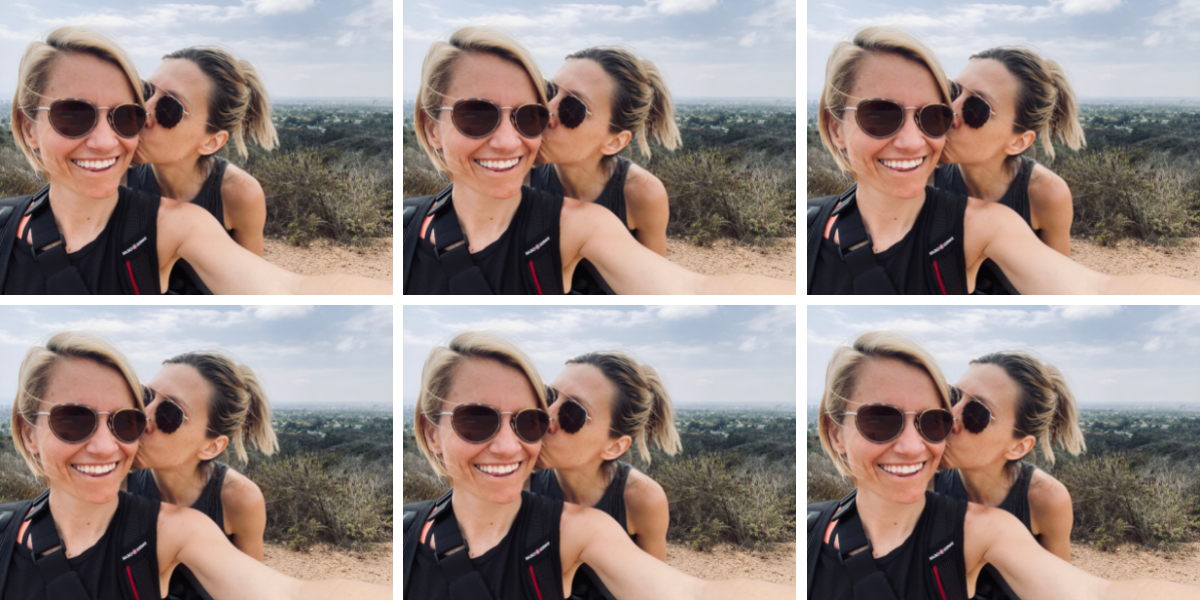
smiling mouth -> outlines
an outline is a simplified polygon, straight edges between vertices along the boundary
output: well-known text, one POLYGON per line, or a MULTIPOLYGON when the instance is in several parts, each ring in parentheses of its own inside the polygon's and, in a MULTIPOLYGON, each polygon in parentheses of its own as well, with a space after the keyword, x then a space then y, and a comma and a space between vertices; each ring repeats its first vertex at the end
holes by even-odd
POLYGON ((910 172, 920 167, 926 161, 925 156, 917 159, 903 160, 893 160, 883 159, 879 160, 879 163, 890 169, 903 172, 910 172))
POLYGON ((922 471, 925 464, 926 463, 922 462, 908 465, 879 465, 880 468, 891 475, 899 477, 910 477, 915 475, 922 471))
POLYGON ((505 172, 513 169, 520 162, 520 158, 512 158, 514 159, 500 160, 475 160, 474 162, 487 170, 495 172, 505 172))
POLYGON ((492 477, 506 477, 516 472, 523 463, 520 462, 504 465, 483 465, 479 464, 473 465, 476 469, 492 477))
POLYGON ((104 465, 70 465, 76 470, 90 477, 102 477, 107 475, 115 470, 119 463, 115 462, 104 465))
POLYGON ((81 160, 73 159, 71 162, 82 169, 93 172, 99 172, 104 171, 112 167, 117 162, 117 158, 113 157, 114 158, 99 160, 81 160))

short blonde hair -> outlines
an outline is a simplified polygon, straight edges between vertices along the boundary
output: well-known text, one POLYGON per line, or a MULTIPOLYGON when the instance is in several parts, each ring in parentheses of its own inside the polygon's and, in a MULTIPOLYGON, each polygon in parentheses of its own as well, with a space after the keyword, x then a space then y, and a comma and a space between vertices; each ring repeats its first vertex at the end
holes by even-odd
POLYGON ((439 425, 443 404, 453 387, 455 378, 461 365, 472 360, 493 360, 522 372, 531 386, 537 401, 537 408, 548 410, 545 385, 532 360, 518 347, 510 341, 496 334, 484 332, 463 332, 454 336, 446 346, 436 346, 430 352, 422 369, 421 386, 414 417, 414 435, 419 448, 433 469, 439 476, 448 480, 449 475, 441 456, 433 454, 425 437, 424 424, 429 423, 435 426, 439 425))
POLYGON ((890 54, 902 57, 924 66, 933 76, 940 90, 943 102, 950 104, 949 81, 934 52, 915 36, 893 27, 875 26, 859 30, 850 42, 840 41, 835 45, 827 63, 823 88, 819 101, 818 128, 823 143, 841 170, 851 172, 850 165, 843 151, 834 145, 829 131, 831 119, 843 120, 846 106, 850 105, 849 95, 856 85, 858 72, 866 58, 875 55, 890 54))
POLYGON ((531 54, 513 38, 497 30, 486 27, 473 26, 457 29, 451 34, 447 42, 435 41, 427 53, 422 66, 421 76, 414 107, 414 128, 418 141, 438 171, 448 173, 448 166, 440 151, 432 147, 425 132, 426 119, 440 120, 440 108, 452 83, 457 63, 464 57, 471 54, 489 54, 511 62, 524 69, 529 76, 538 98, 538 102, 544 105, 548 104, 545 81, 531 54))
POLYGON ((824 390, 820 401, 818 431, 822 447, 840 474, 852 478, 849 466, 844 456, 837 453, 831 445, 829 430, 832 425, 843 426, 847 403, 854 392, 864 366, 872 361, 880 359, 894 359, 925 372, 930 378, 938 391, 942 408, 951 409, 949 385, 932 355, 916 342, 899 334, 891 332, 869 332, 861 335, 849 346, 841 346, 834 351, 827 368, 824 390))
POLYGON ((36 110, 45 97, 44 93, 49 84, 53 67, 58 58, 71 53, 87 54, 112 64, 122 70, 126 76, 137 104, 144 106, 141 79, 133 62, 126 53, 114 40, 95 30, 84 27, 66 26, 52 30, 44 42, 35 40, 28 45, 19 64, 18 82, 12 105, 12 130, 16 143, 34 169, 44 175, 45 169, 39 154, 32 149, 24 138, 22 127, 25 120, 36 121, 36 110))
POLYGON ((18 377, 18 386, 12 409, 12 437, 17 450, 34 474, 40 477, 46 476, 38 458, 32 455, 26 446, 22 430, 22 423, 34 426, 38 418, 39 406, 49 388, 57 366, 70 359, 81 359, 90 360, 114 370, 122 375, 128 384, 136 408, 145 410, 143 398, 144 389, 133 367, 126 357, 110 343, 92 334, 80 332, 60 332, 49 338, 44 346, 38 345, 29 348, 21 364, 18 377))

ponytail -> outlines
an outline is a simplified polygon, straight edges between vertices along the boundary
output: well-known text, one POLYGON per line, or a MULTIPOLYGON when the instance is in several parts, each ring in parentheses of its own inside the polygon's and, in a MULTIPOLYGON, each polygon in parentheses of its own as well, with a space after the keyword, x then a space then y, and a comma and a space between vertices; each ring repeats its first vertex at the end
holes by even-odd
POLYGON ((208 104, 208 133, 227 131, 241 157, 246 158, 248 154, 245 142, 247 135, 265 150, 272 150, 278 143, 277 132, 271 120, 271 105, 265 86, 251 63, 237 58, 230 52, 218 46, 199 46, 182 49, 165 55, 164 59, 184 59, 193 61, 208 78, 213 87, 208 104))
POLYGON ((1057 99, 1054 105, 1054 111, 1049 126, 1049 135, 1043 139, 1043 146, 1049 148, 1046 153, 1053 158, 1053 150, 1048 138, 1055 138, 1072 149, 1077 150, 1084 146, 1086 142, 1085 135, 1079 119, 1079 109, 1078 102, 1073 89, 1068 80, 1065 72, 1056 61, 1046 60, 1047 68, 1057 94, 1057 99))
POLYGON ((592 47, 569 55, 567 59, 589 59, 599 64, 612 79, 614 84, 610 126, 610 133, 631 132, 637 140, 642 155, 648 159, 651 155, 649 138, 653 137, 657 142, 668 149, 673 150, 682 145, 682 138, 674 119, 674 106, 672 96, 660 71, 651 61, 637 57, 631 50, 621 47, 592 47))
POLYGON ((639 144, 646 149, 645 154, 649 156, 648 145, 646 141, 647 133, 653 137, 658 143, 668 149, 673 150, 682 144, 681 134, 675 122, 673 100, 665 81, 657 67, 651 61, 642 59, 641 63, 651 90, 652 98, 649 115, 645 124, 639 133, 639 144))
POLYGON ((1055 456, 1053 448, 1056 444, 1073 455, 1078 455, 1087 448, 1078 421, 1078 413, 1074 397, 1059 369, 1040 360, 1030 353, 1018 351, 992 353, 974 360, 970 364, 989 364, 1002 368, 1017 387, 1018 395, 1014 409, 1014 437, 1034 436, 1040 442, 1043 454, 1050 464, 1054 464, 1055 456))
POLYGON ((630 355, 619 351, 586 353, 569 361, 566 364, 585 364, 597 368, 613 386, 614 392, 611 407, 612 414, 610 431, 617 437, 627 435, 632 438, 643 461, 648 464, 652 461, 648 441, 669 455, 673 455, 683 448, 680 437, 674 423, 673 403, 659 375, 653 367, 640 363, 630 355))
POLYGON ((166 360, 163 364, 178 364, 190 366, 209 384, 212 390, 208 404, 208 435, 210 439, 223 435, 228 437, 239 459, 244 463, 248 462, 247 442, 252 443, 262 454, 271 455, 278 449, 278 441, 272 426, 269 402, 256 375, 249 367, 238 363, 228 356, 218 351, 186 353, 166 360))
POLYGON ((1052 392, 1056 400, 1055 405, 1055 411, 1051 422, 1049 434, 1041 439, 1043 452, 1048 456, 1053 456, 1053 445, 1057 445, 1073 455, 1077 455, 1086 450, 1086 443, 1082 432, 1079 426, 1076 401, 1061 372, 1058 368, 1051 365, 1046 365, 1051 385, 1052 392))
MULTIPOLYGON (((263 82, 251 63, 245 60, 238 60, 237 64, 241 68, 248 94, 247 109, 242 125, 241 130, 250 137, 261 147, 267 150, 273 150, 278 144, 278 135, 271 119, 271 105, 268 93, 263 82)), ((244 158, 246 154, 244 144, 237 140, 239 152, 244 158)))
POLYGON ((1055 155, 1052 141, 1056 138, 1076 151, 1087 144, 1079 117, 1078 102, 1074 91, 1068 80, 1065 72, 1059 64, 1036 53, 1031 47, 997 47, 975 54, 971 59, 991 59, 1002 63, 1018 82, 1019 88, 1014 104, 1015 110, 1014 133, 1033 131, 1040 137, 1044 151, 1052 160, 1055 155))

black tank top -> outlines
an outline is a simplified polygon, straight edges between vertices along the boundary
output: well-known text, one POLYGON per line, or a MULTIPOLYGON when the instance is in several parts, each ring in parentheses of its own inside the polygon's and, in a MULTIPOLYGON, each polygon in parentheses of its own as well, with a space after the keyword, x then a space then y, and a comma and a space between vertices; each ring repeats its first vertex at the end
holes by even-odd
MULTIPOLYGON (((1017 477, 1009 492, 998 507, 1017 517, 1032 534, 1031 521, 1031 513, 1028 498, 1028 492, 1031 480, 1036 467, 1031 463, 1022 460, 1017 466, 1017 477)), ((1000 574, 992 565, 986 564, 978 577, 976 587, 976 598, 987 600, 995 600, 1016 599, 1000 574)), ((935 477, 935 492, 945 496, 966 501, 968 497, 957 468, 940 472, 935 477)))
MULTIPOLYGON (((93 241, 68 255, 69 263, 76 267, 87 289, 96 295, 120 295, 125 293, 118 277, 127 277, 121 257, 123 240, 119 240, 119 225, 136 210, 157 211, 157 203, 146 195, 122 186, 118 193, 118 201, 104 229, 93 241)), ((18 237, 9 260, 9 269, 4 281, 3 294, 46 294, 46 281, 29 244, 18 237)), ((156 218, 148 218, 146 231, 148 250, 156 254, 156 218)), ((159 290, 138 289, 143 294, 160 294, 159 290)))
MULTIPOLYGON (((1032 229, 1030 200, 1028 191, 1031 174, 1036 163, 1034 159, 1024 156, 1018 157, 1017 172, 1005 193, 997 202, 1014 210, 1032 229)), ((984 294, 1007 293, 1016 293, 1015 287, 1011 284, 996 263, 990 259, 986 259, 976 275, 976 292, 984 294)), ((935 187, 965 195, 970 195, 958 165, 939 166, 935 172, 935 187)))
MULTIPOLYGON (((90 548, 68 560, 71 570, 76 572, 85 590, 92 599, 120 598, 120 583, 118 578, 124 571, 119 569, 120 553, 116 524, 125 521, 131 510, 129 496, 123 492, 118 494, 119 501, 117 510, 102 537, 90 548)), ((0 566, 8 569, 7 581, 0 595, 3 599, 46 600, 46 587, 39 570, 33 562, 27 549, 17 548, 12 554, 9 564, 0 566)), ((18 522, 9 526, 19 526, 18 522)))
MULTIPOLYGON (((546 193, 523 186, 521 202, 507 230, 494 242, 483 249, 470 254, 474 264, 480 268, 486 281, 495 295, 517 295, 526 294, 520 269, 527 268, 519 239, 525 230, 525 223, 534 209, 532 195, 539 194, 544 200, 546 193)), ((427 240, 431 225, 424 238, 418 240, 410 269, 409 282, 406 294, 450 294, 449 280, 435 253, 434 245, 427 240)), ((553 246, 550 251, 558 252, 560 219, 552 219, 549 244, 553 246)), ((560 294, 562 289, 561 273, 555 282, 540 282, 547 295, 560 294)))
MULTIPOLYGON (((189 202, 204 209, 214 216, 224 228, 223 201, 221 194, 221 188, 228 161, 220 157, 213 157, 209 173, 200 190, 189 202)), ((184 260, 180 258, 173 267, 168 284, 168 293, 194 295, 212 293, 191 266, 184 260)), ((135 165, 129 169, 127 180, 130 188, 161 196, 161 191, 150 164, 135 165)), ((226 229, 227 233, 232 237, 232 230, 226 229)))
MULTIPOLYGON (((931 268, 931 262, 925 255, 924 249, 928 243, 929 231, 933 224, 935 202, 930 201, 934 195, 944 197, 949 193, 936 188, 926 187, 926 199, 911 230, 898 242, 875 256, 877 261, 885 270, 897 293, 907 295, 937 293, 929 288, 926 271, 931 268)), ((849 269, 840 255, 838 245, 829 239, 822 238, 813 273, 813 294, 854 294, 853 278, 849 269)), ((955 228, 954 239, 962 241, 966 201, 964 196, 956 205, 955 228)), ((959 254, 959 264, 965 265, 964 243, 959 242, 952 250, 959 254)), ((823 223, 815 225, 824 229, 823 223)))
MULTIPOLYGON (((624 190, 631 161, 627 158, 616 155, 612 173, 605 187, 593 203, 607 208, 616 215, 628 230, 627 207, 624 190)), ((594 266, 586 259, 582 259, 574 272, 571 293, 591 295, 614 293, 594 266)), ((561 195, 565 194, 554 165, 541 165, 531 170, 530 187, 561 195)))
MULTIPOLYGON (((925 579, 929 570, 927 558, 924 554, 930 543, 926 536, 927 522, 932 517, 933 509, 927 496, 933 492, 927 492, 925 507, 912 533, 906 541, 883 557, 876 558, 876 565, 884 574, 898 600, 929 600, 925 579)), ((846 567, 842 564, 837 550, 830 544, 823 542, 813 577, 811 598, 819 598, 823 600, 854 600, 852 579, 846 567)), ((957 542, 950 551, 956 555, 956 559, 965 566, 961 572, 966 573, 962 544, 957 542)), ((962 540, 963 523, 958 523, 959 531, 955 539, 962 540)))
MULTIPOLYGON (((190 507, 201 512, 211 519, 224 531, 223 505, 221 499, 224 480, 229 467, 224 463, 213 461, 209 478, 196 502, 190 507)), ((181 563, 172 574, 168 590, 168 600, 212 600, 188 568, 181 563)), ((127 478, 127 490, 132 494, 161 501, 160 495, 149 468, 130 472, 127 478)), ((226 535, 232 542, 233 536, 226 535)))
MULTIPOLYGON (((523 557, 519 547, 519 536, 528 526, 532 504, 529 500, 529 492, 522 492, 522 506, 510 529, 500 543, 480 556, 471 560, 471 565, 480 575, 494 600, 519 600, 525 598, 521 568, 523 557)), ((409 581, 410 591, 408 597, 426 600, 449 600, 448 584, 432 550, 423 538, 417 549, 409 581)), ((559 575, 558 591, 552 594, 543 591, 545 599, 561 597, 561 567, 558 551, 559 529, 561 521, 561 503, 557 515, 552 515, 550 539, 555 550, 552 559, 559 575)))

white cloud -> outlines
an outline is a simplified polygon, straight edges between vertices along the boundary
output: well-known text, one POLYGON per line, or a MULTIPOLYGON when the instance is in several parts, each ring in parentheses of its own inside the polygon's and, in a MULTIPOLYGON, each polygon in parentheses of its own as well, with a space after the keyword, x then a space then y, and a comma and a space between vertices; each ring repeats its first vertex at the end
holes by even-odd
POLYGON ((743 352, 753 352, 765 346, 766 344, 756 336, 752 336, 743 341, 739 346, 739 350, 743 352))
POLYGON ((654 306, 649 308, 658 318, 669 321, 705 317, 715 312, 718 306, 673 305, 675 306, 654 306))
POLYGON ((365 347, 365 343, 359 338, 352 337, 347 337, 337 344, 336 349, 339 352, 348 352, 365 347))
POLYGON ((1083 306, 1059 306, 1053 308, 1065 319, 1071 321, 1084 320, 1098 318, 1106 318, 1114 316, 1121 310, 1121 306, 1104 305, 1092 306, 1085 305, 1083 306))
POLYGON ((249 308, 256 318, 268 321, 289 318, 299 318, 307 315, 314 310, 314 306, 271 305, 267 306, 257 306, 249 308))
POLYGON ((738 43, 742 46, 746 47, 750 47, 768 42, 770 38, 767 36, 759 32, 750 32, 741 38, 738 43))
POLYGON ((1052 2, 1052 6, 1060 9, 1064 14, 1075 15, 1094 13, 1110 12, 1122 4, 1122 0, 1060 0, 1052 2))
POLYGON ((1174 6, 1156 14, 1151 18, 1151 22, 1155 25, 1162 26, 1182 26, 1196 21, 1200 21, 1200 0, 1179 0, 1174 6))
POLYGON ((705 12, 717 5, 717 0, 659 0, 657 3, 657 10, 664 14, 672 15, 697 12, 705 12))
POLYGON ((287 13, 302 12, 313 6, 316 0, 254 0, 249 3, 258 14, 271 15, 287 13))

